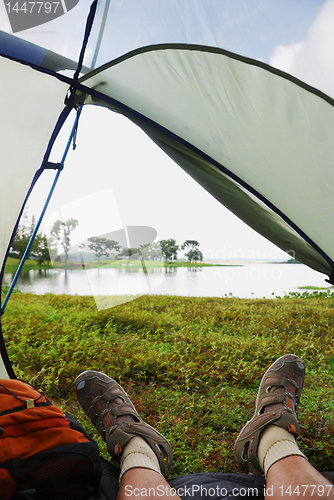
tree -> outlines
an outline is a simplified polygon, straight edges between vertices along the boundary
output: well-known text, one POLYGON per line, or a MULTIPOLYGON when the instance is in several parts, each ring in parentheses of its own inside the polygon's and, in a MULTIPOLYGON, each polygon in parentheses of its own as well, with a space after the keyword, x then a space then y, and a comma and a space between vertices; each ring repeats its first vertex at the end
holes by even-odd
POLYGON ((129 258, 129 260, 136 260, 135 257, 138 256, 140 260, 141 253, 140 248, 125 248, 117 255, 120 257, 125 256, 129 258))
POLYGON ((49 249, 48 245, 48 241, 45 235, 37 235, 35 238, 35 243, 36 243, 33 247, 31 252, 31 256, 35 258, 38 262, 39 265, 43 265, 44 263, 49 266, 51 261, 51 258, 49 249))
POLYGON ((119 252, 121 247, 117 241, 108 239, 104 237, 91 237, 87 239, 89 240, 88 248, 92 250, 100 263, 100 258, 104 255, 108 258, 113 249, 119 252))
POLYGON ((31 224, 30 223, 30 228, 29 232, 30 236, 32 235, 35 229, 36 224, 35 217, 36 216, 32 215, 31 224))
POLYGON ((195 240, 187 240, 182 244, 181 249, 183 250, 188 249, 188 252, 186 253, 185 254, 189 261, 189 262, 202 261, 203 259, 203 255, 201 251, 199 249, 199 242, 195 240))
POLYGON ((159 243, 154 243, 149 244, 141 245, 140 249, 141 253, 143 259, 152 261, 157 260, 161 260, 162 254, 161 247, 159 243))
POLYGON ((177 252, 179 248, 179 247, 176 243, 176 239, 169 239, 167 240, 162 240, 159 242, 160 244, 162 254, 165 260, 165 261, 170 260, 176 260, 177 258, 177 252))
POLYGON ((21 260, 24 254, 30 239, 30 236, 25 232, 24 228, 19 228, 15 237, 12 243, 11 250, 12 255, 17 257, 21 260))
MULTIPOLYGON (((16 234, 11 246, 11 254, 17 257, 21 260, 26 250, 35 227, 35 217, 32 215, 31 224, 28 228, 28 217, 26 211, 23 215, 21 224, 19 226, 16 234)), ((35 258, 35 254, 39 251, 39 247, 42 243, 42 236, 37 235, 34 240, 30 249, 29 255, 35 258)))
POLYGON ((71 233, 79 224, 78 220, 74 219, 69 219, 64 222, 60 220, 55 221, 52 227, 51 231, 51 235, 56 241, 60 243, 62 247, 64 252, 65 262, 65 268, 67 267, 68 253, 70 246, 70 237, 71 233))

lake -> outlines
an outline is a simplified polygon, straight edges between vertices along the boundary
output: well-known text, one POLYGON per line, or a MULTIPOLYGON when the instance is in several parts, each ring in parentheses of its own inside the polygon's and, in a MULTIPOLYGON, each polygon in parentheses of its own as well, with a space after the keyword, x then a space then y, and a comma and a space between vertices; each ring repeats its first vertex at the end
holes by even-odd
MULTIPOLYGON (((301 264, 251 263, 236 266, 194 267, 157 268, 151 269, 146 273, 125 264, 123 269, 106 268, 83 270, 59 270, 53 269, 38 271, 24 271, 17 282, 16 288, 26 293, 44 294, 46 293, 63 294, 94 295, 98 309, 102 309, 132 300, 128 295, 140 296, 146 294, 157 294, 187 296, 210 296, 223 297, 227 295, 243 298, 272 298, 292 292, 303 292, 298 287, 311 286, 326 288, 330 286, 325 281, 325 276, 301 264)), ((10 283, 12 278, 12 274, 5 274, 3 282, 10 283)))

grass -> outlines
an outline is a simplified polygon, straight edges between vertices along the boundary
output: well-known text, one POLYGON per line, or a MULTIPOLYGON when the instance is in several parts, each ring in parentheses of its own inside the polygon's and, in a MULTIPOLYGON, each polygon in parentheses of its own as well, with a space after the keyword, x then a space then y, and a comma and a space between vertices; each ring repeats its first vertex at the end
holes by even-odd
MULTIPOLYGON (((11 257, 8 257, 6 262, 5 273, 15 273, 19 265, 19 259, 11 257)), ((28 259, 25 263, 24 265, 24 269, 27 270, 35 270, 46 269, 49 267, 45 265, 39 265, 37 261, 32 259, 28 259)))
MULTIPOLYGON (((123 268, 132 269, 136 271, 143 268, 143 263, 139 260, 125 260, 100 260, 100 263, 96 260, 83 264, 79 261, 68 261, 68 267, 72 269, 97 268, 97 267, 122 269, 123 268)), ((175 267, 209 267, 222 266, 226 267, 237 266, 234 264, 207 263, 203 262, 191 262, 193 263, 178 261, 173 262, 157 261, 149 261, 145 260, 144 264, 147 269, 151 268, 168 267, 168 268, 175 267)), ((25 270, 58 269, 64 269, 64 262, 54 261, 52 265, 49 266, 45 265, 39 265, 36 260, 28 259, 25 263, 23 269, 25 270)), ((9 257, 6 262, 5 273, 15 273, 19 265, 19 259, 11 257, 9 257)))
POLYGON ((75 397, 73 381, 81 371, 91 368, 106 372, 124 386, 143 418, 165 435, 172 442, 175 458, 172 475, 202 471, 229 472, 243 472, 233 457, 233 443, 242 426, 253 414, 255 397, 261 376, 276 357, 284 353, 293 352, 305 360, 307 369, 300 409, 300 420, 302 435, 298 444, 314 466, 321 468, 334 468, 334 402, 333 397, 334 375, 334 299, 327 290, 311 296, 305 292, 278 300, 252 300, 232 298, 201 298, 146 296, 114 308, 98 312, 92 297, 21 294, 13 294, 2 319, 4 335, 9 355, 17 375, 42 388, 53 401, 79 420, 98 441, 102 454, 107 458, 104 444, 81 411, 75 397))

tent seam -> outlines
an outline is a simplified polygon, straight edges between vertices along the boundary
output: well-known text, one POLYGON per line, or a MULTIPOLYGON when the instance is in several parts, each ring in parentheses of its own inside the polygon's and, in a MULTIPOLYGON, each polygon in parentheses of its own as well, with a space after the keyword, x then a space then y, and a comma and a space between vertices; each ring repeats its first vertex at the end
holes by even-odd
POLYGON ((257 66, 263 69, 279 76, 317 95, 325 100, 334 107, 334 99, 323 92, 297 78, 292 75, 261 61, 243 56, 233 52, 217 47, 213 47, 201 45, 189 44, 155 44, 132 50, 126 54, 115 59, 86 74, 78 80, 81 84, 87 79, 104 70, 127 60, 133 57, 154 51, 162 51, 176 49, 187 51, 203 52, 219 54, 245 63, 249 65, 257 66))
POLYGON ((171 137, 173 139, 206 160, 247 190, 260 200, 269 208, 283 219, 294 231, 320 254, 332 267, 334 272, 334 263, 326 253, 296 224, 278 208, 252 186, 215 160, 208 155, 191 144, 187 141, 153 120, 143 115, 139 112, 118 101, 95 90, 78 83, 78 88, 85 93, 96 97, 104 101, 112 103, 114 106, 124 110, 129 114, 135 116, 171 137))

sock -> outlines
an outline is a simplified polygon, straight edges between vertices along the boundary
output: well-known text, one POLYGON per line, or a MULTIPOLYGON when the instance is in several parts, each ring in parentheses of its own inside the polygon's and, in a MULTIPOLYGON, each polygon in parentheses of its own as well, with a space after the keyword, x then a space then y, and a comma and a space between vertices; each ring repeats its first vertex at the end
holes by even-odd
POLYGON ((304 454, 299 449, 296 443, 294 435, 281 427, 271 424, 265 429, 261 435, 258 450, 258 455, 261 468, 265 473, 266 476, 269 468, 276 462, 288 456, 294 455, 298 455, 306 458, 304 454))
POLYGON ((125 472, 133 468, 141 467, 153 470, 161 474, 160 466, 158 459, 153 451, 143 438, 136 436, 131 439, 124 449, 122 455, 120 463, 121 469, 119 480, 121 479, 125 472))

